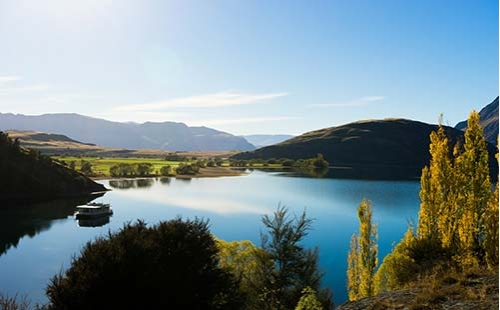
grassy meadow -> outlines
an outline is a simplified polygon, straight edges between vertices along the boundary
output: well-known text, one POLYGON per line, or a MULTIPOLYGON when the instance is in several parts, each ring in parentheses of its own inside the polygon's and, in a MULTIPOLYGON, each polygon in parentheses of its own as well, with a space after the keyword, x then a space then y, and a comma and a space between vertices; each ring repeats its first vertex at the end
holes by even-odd
POLYGON ((92 168, 92 175, 98 177, 110 177, 110 168, 115 165, 120 164, 130 164, 132 165, 142 163, 149 163, 153 165, 153 174, 158 174, 161 167, 169 165, 173 171, 182 163, 192 163, 192 160, 182 161, 171 161, 159 158, 125 158, 91 157, 74 157, 54 156, 53 158, 61 162, 65 162, 69 166, 71 162, 75 161, 75 170, 80 171, 82 166, 82 162, 86 161, 90 163, 92 168))

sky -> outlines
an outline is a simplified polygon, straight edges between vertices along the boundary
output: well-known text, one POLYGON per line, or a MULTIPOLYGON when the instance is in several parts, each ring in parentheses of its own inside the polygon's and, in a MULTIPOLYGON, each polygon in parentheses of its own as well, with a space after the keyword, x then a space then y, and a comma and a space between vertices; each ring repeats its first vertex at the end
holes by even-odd
POLYGON ((299 1, 257 0, 93 0, 77 1, 55 0, 0 0, 0 112, 33 115, 49 113, 75 113, 122 122, 170 121, 183 122, 191 126, 205 126, 238 135, 257 134, 297 134, 365 119, 407 118, 436 124, 442 112, 445 124, 453 126, 466 118, 471 110, 479 110, 499 95, 499 9, 497 0, 324 0, 299 1))

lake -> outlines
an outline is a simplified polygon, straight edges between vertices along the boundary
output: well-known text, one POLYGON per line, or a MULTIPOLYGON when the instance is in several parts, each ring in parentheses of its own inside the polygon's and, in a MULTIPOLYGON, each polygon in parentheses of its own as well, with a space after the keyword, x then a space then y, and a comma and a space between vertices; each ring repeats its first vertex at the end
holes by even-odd
POLYGON ((254 170, 243 176, 233 177, 178 179, 172 178, 98 181, 113 190, 94 200, 111 204, 115 214, 108 220, 85 227, 78 223, 73 214, 76 205, 87 202, 81 200, 59 201, 31 206, 19 206, 0 209, 0 293, 26 295, 32 302, 47 303, 44 290, 50 278, 70 265, 71 259, 89 241, 110 231, 117 231, 126 223, 141 219, 150 224, 172 219, 179 216, 186 218, 202 217, 209 220, 211 232, 218 237, 229 241, 247 239, 260 246, 261 219, 263 214, 272 214, 280 204, 286 206, 292 214, 300 215, 305 209, 308 217, 314 219, 312 230, 304 241, 306 247, 319 246, 320 266, 325 273, 323 283, 333 290, 336 305, 346 301, 346 262, 351 235, 358 230, 357 207, 364 197, 373 202, 374 222, 378 225, 379 239, 379 262, 390 251, 393 245, 401 239, 407 228, 409 219, 416 222, 419 208, 419 183, 415 181, 374 181, 299 177, 295 175, 281 172, 266 172, 254 170))

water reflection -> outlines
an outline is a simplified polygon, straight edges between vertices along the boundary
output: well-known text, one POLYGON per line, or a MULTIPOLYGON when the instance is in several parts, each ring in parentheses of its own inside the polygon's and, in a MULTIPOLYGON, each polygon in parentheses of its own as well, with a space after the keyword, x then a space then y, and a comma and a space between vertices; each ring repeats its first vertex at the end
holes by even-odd
POLYGON ((160 183, 164 185, 169 185, 171 181, 171 179, 166 177, 163 177, 159 179, 160 183))
POLYGON ((79 227, 99 227, 108 224, 110 221, 110 217, 112 216, 100 216, 102 217, 87 219, 78 219, 77 222, 79 227))
POLYGON ((141 188, 146 188, 151 187, 154 183, 154 179, 149 178, 145 178, 143 179, 126 179, 110 180, 109 183, 110 187, 118 189, 122 189, 141 188))
POLYGON ((0 236, 0 256, 7 252, 10 247, 16 247, 21 239, 25 236, 32 237, 51 228, 53 222, 59 219, 64 219, 73 215, 76 206, 87 203, 104 194, 100 194, 82 198, 59 200, 29 205, 13 205, 0 208, 0 226, 2 229, 0 236))

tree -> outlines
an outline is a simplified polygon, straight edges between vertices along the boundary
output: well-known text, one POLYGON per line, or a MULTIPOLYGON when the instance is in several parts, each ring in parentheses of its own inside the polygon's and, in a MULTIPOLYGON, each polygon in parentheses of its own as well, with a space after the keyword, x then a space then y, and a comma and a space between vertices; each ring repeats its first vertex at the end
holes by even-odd
POLYGON ((418 272, 418 267, 415 261, 411 256, 412 252, 411 250, 416 241, 413 224, 410 224, 403 238, 395 247, 383 260, 375 275, 374 279, 375 293, 378 294, 382 292, 389 291, 402 287, 405 284, 413 280, 418 272))
POLYGON ((83 160, 81 160, 81 165, 80 170, 83 174, 87 175, 91 175, 92 173, 92 166, 91 162, 83 160))
POLYGON ((149 175, 152 171, 153 169, 153 165, 150 163, 138 163, 135 168, 136 172, 138 176, 145 176, 149 175))
POLYGON ((317 157, 311 160, 311 165, 316 169, 321 169, 328 168, 329 164, 324 158, 322 153, 321 155, 321 153, 317 155, 317 157))
POLYGON ((307 287, 302 290, 302 295, 295 309, 296 310, 323 310, 323 308, 321 304, 318 300, 316 296, 316 292, 311 288, 307 287))
POLYGON ((167 176, 171 174, 171 166, 169 165, 165 165, 160 168, 160 174, 163 176, 167 176))
POLYGON ((271 217, 264 215, 262 221, 268 233, 261 233, 262 247, 266 254, 259 263, 260 272, 263 280, 261 290, 262 303, 260 309, 291 309, 296 306, 302 294, 303 288, 310 287, 319 292, 319 298, 325 308, 329 308, 331 304, 331 294, 325 289, 320 291, 321 274, 318 269, 318 249, 304 249, 301 242, 311 228, 312 220, 306 217, 305 211, 299 218, 290 219, 287 209, 280 205, 271 217), (273 264, 268 264, 269 259, 273 264))
POLYGON ((348 292, 350 300, 356 300, 361 298, 374 296, 374 276, 378 261, 377 256, 377 229, 376 225, 372 223, 372 208, 370 203, 365 198, 358 207, 358 216, 360 223, 360 236, 354 234, 351 240, 351 249, 348 258, 348 292))
POLYGON ((445 132, 444 127, 440 125, 437 131, 430 134, 430 143, 429 150, 431 157, 429 165, 422 170, 420 196, 421 202, 419 214, 419 220, 417 228, 417 235, 421 238, 433 239, 437 242, 442 242, 446 248, 452 245, 456 230, 456 219, 447 216, 456 213, 449 209, 456 207, 452 195, 454 186, 453 182, 454 178, 450 156, 449 142, 445 132))
POLYGON ((270 260, 265 261, 265 254, 263 250, 257 247, 249 240, 233 241, 229 242, 224 240, 216 239, 217 244, 219 251, 219 261, 220 267, 228 271, 232 274, 239 286, 239 293, 243 296, 246 309, 260 309, 258 302, 262 280, 259 271, 259 263, 262 262, 267 265, 273 264, 270 260))
POLYGON ((358 249, 359 249, 358 238, 356 234, 353 234, 350 241, 350 250, 348 254, 348 259, 347 280, 348 282, 347 287, 349 300, 352 301, 359 299, 360 293, 359 291, 360 287, 360 281, 361 277, 360 274, 360 270, 358 267, 359 256, 358 249))
POLYGON ((463 270, 485 264, 490 268, 498 271, 498 183, 494 193, 491 192, 490 172, 488 162, 488 154, 482 128, 479 122, 479 114, 473 110, 469 116, 464 142, 455 144, 452 155, 444 129, 441 125, 437 131, 430 134, 430 144, 431 162, 422 170, 420 195, 421 205, 416 236, 410 229, 404 238, 384 260, 377 273, 377 281, 379 290, 398 288, 419 275, 427 275, 437 266, 457 267, 463 270))
MULTIPOLYGON (((494 270, 498 270, 499 260, 499 192, 499 185, 497 180, 494 192, 490 199, 488 207, 485 213, 485 221, 484 225, 485 235, 483 247, 484 247, 486 256, 486 261, 489 268, 494 270)), ((496 158, 498 163, 499 156, 498 151, 498 141, 497 144, 497 151, 496 158)))
POLYGON ((459 247, 462 266, 477 266, 479 263, 478 256, 484 236, 483 228, 484 226, 484 214, 488 207, 491 197, 491 184, 489 175, 488 156, 483 130, 479 120, 479 113, 473 110, 469 115, 465 137, 464 151, 457 157, 456 162, 457 172, 463 181, 459 186, 460 191, 457 198, 461 207, 458 213, 460 216, 458 225, 459 227, 458 234, 460 241, 459 247))
POLYGON ((199 309, 234 309, 240 307, 238 292, 235 288, 235 282, 230 273, 219 267, 218 249, 205 221, 197 220, 182 220, 178 218, 167 222, 162 222, 150 228, 140 221, 133 225, 127 224, 117 233, 109 233, 107 238, 102 237, 86 244, 77 258, 73 259, 71 266, 65 273, 54 276, 46 290, 50 302, 49 309, 199 309))

